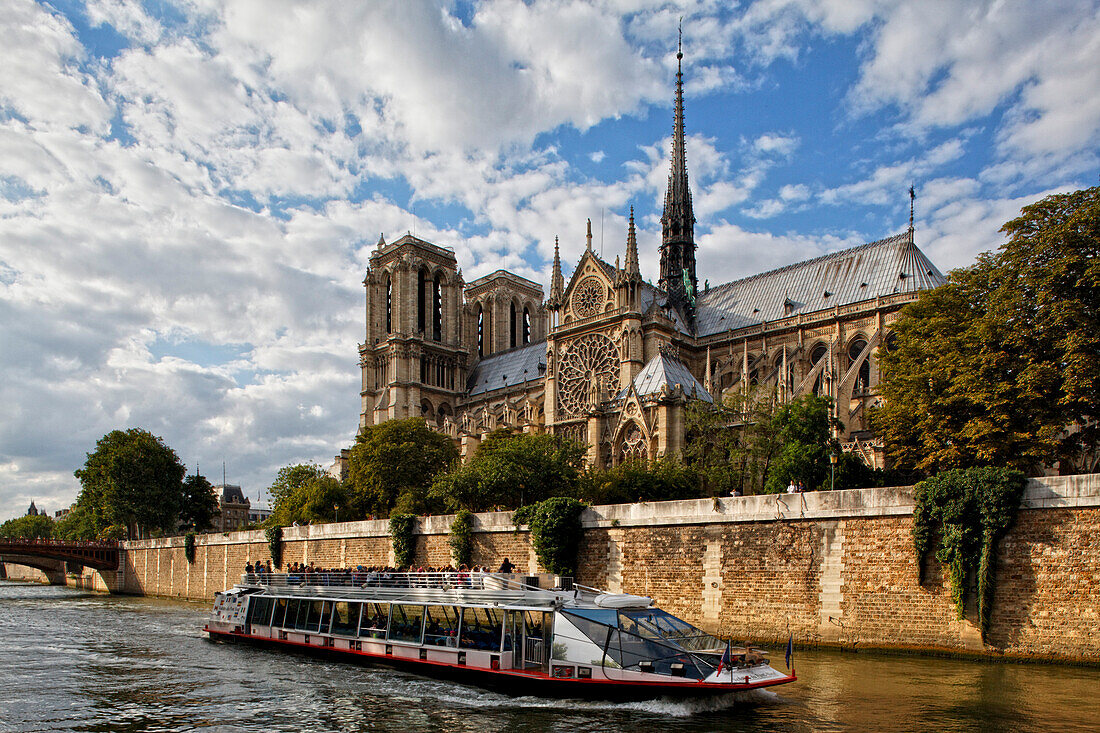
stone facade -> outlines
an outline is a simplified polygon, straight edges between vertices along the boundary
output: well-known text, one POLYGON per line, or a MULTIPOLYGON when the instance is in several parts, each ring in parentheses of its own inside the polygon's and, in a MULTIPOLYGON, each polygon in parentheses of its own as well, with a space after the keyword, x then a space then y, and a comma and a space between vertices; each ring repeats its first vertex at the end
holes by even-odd
MULTIPOLYGON (((684 446, 684 407, 693 399, 715 400, 758 384, 774 388, 781 401, 814 392, 832 397, 841 443, 873 466, 884 465, 882 446, 869 429, 867 413, 879 400, 877 351, 888 346, 891 326, 902 307, 945 278, 915 245, 912 224, 906 233, 730 283, 698 286, 693 212, 684 138, 682 74, 677 74, 673 147, 664 211, 657 287, 642 278, 632 210, 622 260, 611 264, 594 253, 589 220, 583 253, 566 284, 556 242, 549 294, 544 301, 541 285, 501 270, 465 285, 453 251, 407 234, 391 244, 380 238, 366 274, 365 339, 359 350, 362 374, 360 427, 417 415, 453 438, 468 457, 488 432, 500 426, 531 432, 551 431, 588 443, 590 464, 607 467, 632 458, 654 459, 679 452, 684 446)), ((332 473, 342 476, 348 453, 338 456, 332 473)))
MULTIPOLYGON (((592 507, 583 517, 585 532, 578 560, 577 582, 614 591, 649 595, 662 607, 706 629, 747 641, 784 641, 790 632, 799 644, 926 650, 1100 662, 1100 503, 1100 475, 1038 478, 1030 483, 1017 522, 999 548, 996 595, 986 643, 969 620, 958 621, 943 570, 932 558, 920 583, 911 540, 912 496, 910 489, 876 489, 592 507)), ((185 562, 182 538, 127 542, 122 587, 125 592, 206 600, 238 579, 246 562, 268 559, 268 546, 259 531, 197 537, 195 564, 185 562)), ((385 520, 285 529, 285 561, 313 562, 319 566, 391 564, 394 556, 385 520)), ((507 556, 522 574, 540 571, 526 531, 516 531, 507 512, 475 515, 473 562, 496 568, 507 556)), ((438 565, 448 561, 448 531, 452 517, 425 517, 419 522, 416 563, 438 565)))

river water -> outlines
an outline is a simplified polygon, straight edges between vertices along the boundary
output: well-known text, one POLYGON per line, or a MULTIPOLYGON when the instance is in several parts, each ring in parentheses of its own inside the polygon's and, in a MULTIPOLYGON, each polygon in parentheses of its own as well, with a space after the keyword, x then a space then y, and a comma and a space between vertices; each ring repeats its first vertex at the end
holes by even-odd
POLYGON ((898 656, 796 650, 799 681, 781 688, 693 703, 665 701, 625 704, 515 698, 384 669, 320 660, 285 652, 208 642, 199 631, 209 609, 199 604, 87 593, 58 587, 0 581, 0 731, 468 731, 475 733, 543 731, 849 731, 1100 731, 1100 669, 978 662, 898 656))

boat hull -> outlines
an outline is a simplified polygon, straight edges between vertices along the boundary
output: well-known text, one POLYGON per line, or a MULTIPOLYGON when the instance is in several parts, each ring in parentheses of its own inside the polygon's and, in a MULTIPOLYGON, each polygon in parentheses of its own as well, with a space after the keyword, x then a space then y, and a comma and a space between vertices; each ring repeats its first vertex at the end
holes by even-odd
POLYGON ((314 656, 367 665, 384 666, 430 677, 481 687, 512 696, 530 696, 621 701, 634 701, 666 697, 684 699, 703 698, 751 690, 796 681, 795 675, 764 682, 743 684, 733 683, 634 681, 588 679, 560 679, 538 672, 504 669, 496 670, 399 657, 247 634, 237 631, 221 630, 207 626, 205 630, 212 641, 237 642, 259 647, 287 649, 314 656))

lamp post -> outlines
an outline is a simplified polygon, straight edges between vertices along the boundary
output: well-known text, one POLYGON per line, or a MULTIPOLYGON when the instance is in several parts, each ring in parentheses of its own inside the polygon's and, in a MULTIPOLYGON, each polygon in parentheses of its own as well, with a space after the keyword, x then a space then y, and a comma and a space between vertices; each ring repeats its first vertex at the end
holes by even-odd
POLYGON ((335 514, 335 522, 338 523, 339 521, 339 506, 337 503, 335 506, 334 504, 335 514))
POLYGON ((835 491, 835 469, 838 458, 837 452, 835 447, 830 449, 829 457, 831 473, 830 491, 835 491))

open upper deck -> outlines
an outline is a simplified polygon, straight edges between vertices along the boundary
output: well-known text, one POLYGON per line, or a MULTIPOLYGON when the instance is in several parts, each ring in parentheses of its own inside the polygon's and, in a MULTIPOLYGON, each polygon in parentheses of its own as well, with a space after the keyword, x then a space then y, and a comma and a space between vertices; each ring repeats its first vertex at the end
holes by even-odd
POLYGON ((553 589, 539 586, 556 576, 519 576, 511 574, 468 572, 428 572, 337 571, 331 572, 279 573, 254 573, 242 575, 240 587, 261 590, 269 595, 392 602, 473 606, 503 606, 551 609, 565 606, 598 607, 649 606, 650 598, 605 593, 600 590, 572 583, 570 578, 561 578, 553 589))

